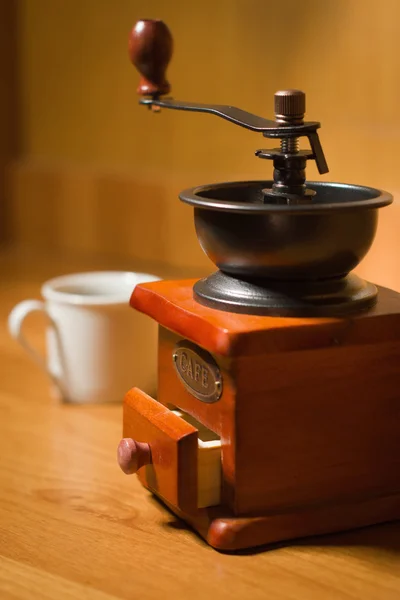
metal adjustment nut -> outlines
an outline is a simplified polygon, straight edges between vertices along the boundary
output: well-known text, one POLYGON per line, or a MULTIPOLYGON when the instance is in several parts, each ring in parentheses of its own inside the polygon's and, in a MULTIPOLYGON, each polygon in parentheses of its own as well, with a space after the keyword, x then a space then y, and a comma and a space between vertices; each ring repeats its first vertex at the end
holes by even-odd
POLYGON ((304 91, 291 89, 292 90, 283 90, 276 92, 274 96, 275 114, 276 121, 281 124, 302 124, 306 108, 306 97, 304 91))
MULTIPOLYGON (((274 96, 275 112, 275 117, 277 122, 282 125, 296 125, 303 124, 305 111, 305 93, 300 90, 283 90, 276 92, 274 96)), ((299 148, 299 143, 298 138, 293 137, 291 138, 285 138, 281 139, 281 152, 286 153, 297 153, 299 148)))

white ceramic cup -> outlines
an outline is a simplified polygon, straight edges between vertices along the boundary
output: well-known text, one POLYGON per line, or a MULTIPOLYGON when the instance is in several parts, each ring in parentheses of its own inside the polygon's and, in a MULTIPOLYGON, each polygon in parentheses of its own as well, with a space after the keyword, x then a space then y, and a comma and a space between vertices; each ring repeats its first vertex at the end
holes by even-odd
POLYGON ((159 280, 154 274, 108 271, 104 272, 90 272, 61 276, 44 283, 41 291, 44 301, 34 300, 25 300, 16 305, 9 315, 8 324, 11 335, 20 342, 32 357, 49 374, 58 397, 65 401, 79 403, 121 402, 126 392, 133 386, 138 387, 150 394, 154 394, 156 388, 157 326, 153 320, 129 307, 129 300, 134 287, 140 283, 159 280), (44 312, 48 320, 47 335, 47 360, 42 358, 27 340, 23 333, 23 323, 28 314, 36 311, 44 312))

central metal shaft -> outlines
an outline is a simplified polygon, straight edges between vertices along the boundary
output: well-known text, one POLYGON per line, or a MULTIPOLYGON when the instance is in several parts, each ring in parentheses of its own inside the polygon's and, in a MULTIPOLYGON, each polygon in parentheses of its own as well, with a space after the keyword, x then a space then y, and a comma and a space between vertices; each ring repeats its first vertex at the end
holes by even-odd
MULTIPOLYGON (((303 196, 305 193, 305 172, 306 160, 303 156, 298 155, 299 147, 299 141, 297 137, 287 137, 281 139, 281 152, 283 156, 274 158, 274 180, 273 189, 285 195, 285 193, 296 196, 303 196)), ((283 126, 288 125, 301 125, 304 123, 305 105, 305 93, 299 90, 283 90, 276 93, 274 97, 275 103, 275 118, 277 123, 283 126)))

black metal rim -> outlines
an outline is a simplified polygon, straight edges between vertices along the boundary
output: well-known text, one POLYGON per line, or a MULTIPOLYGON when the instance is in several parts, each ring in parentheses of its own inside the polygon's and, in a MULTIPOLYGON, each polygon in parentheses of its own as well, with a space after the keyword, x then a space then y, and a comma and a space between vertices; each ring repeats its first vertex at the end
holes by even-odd
POLYGON ((368 198, 349 201, 343 201, 318 203, 317 199, 314 203, 292 205, 265 203, 251 203, 220 200, 204 197, 200 194, 223 188, 245 186, 265 188, 273 184, 272 180, 256 180, 252 181, 244 181, 221 183, 199 186, 182 191, 178 196, 182 201, 197 208, 202 208, 215 211, 257 214, 274 213, 292 213, 313 214, 322 212, 343 211, 358 209, 368 209, 379 208, 389 205, 394 201, 391 194, 385 191, 360 185, 329 182, 306 182, 306 186, 317 191, 322 188, 328 188, 338 191, 353 191, 357 193, 364 193, 368 198))

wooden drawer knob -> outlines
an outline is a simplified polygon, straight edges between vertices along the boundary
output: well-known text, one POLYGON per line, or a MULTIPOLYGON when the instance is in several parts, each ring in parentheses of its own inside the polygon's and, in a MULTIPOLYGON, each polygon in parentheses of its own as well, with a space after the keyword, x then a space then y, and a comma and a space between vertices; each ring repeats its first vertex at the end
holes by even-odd
POLYGON ((117 453, 118 463, 120 467, 125 474, 131 474, 135 473, 143 466, 152 463, 150 444, 146 443, 138 442, 130 438, 123 438, 118 445, 117 453))

